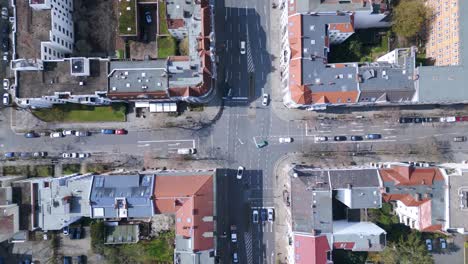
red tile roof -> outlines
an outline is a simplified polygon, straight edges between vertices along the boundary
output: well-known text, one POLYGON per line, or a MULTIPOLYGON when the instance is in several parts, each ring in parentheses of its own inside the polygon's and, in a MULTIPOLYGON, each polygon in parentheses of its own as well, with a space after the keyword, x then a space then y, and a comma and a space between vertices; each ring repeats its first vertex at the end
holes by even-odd
POLYGON ((214 211, 213 175, 177 176, 168 176, 156 175, 155 180, 154 196, 155 204, 155 211, 158 213, 175 213, 176 219, 176 235, 193 238, 193 250, 196 251, 212 249, 214 246, 214 241, 212 237, 205 237, 204 234, 214 232, 214 225, 212 221, 205 221, 204 217, 213 217, 214 211))
POLYGON ((207 7, 203 7, 201 11, 202 31, 201 29, 202 36, 209 36, 209 35, 211 31, 211 17, 210 8, 208 5, 207 7))
POLYGON ((394 201, 399 200, 400 201, 407 206, 419 206, 424 203, 430 201, 430 199, 429 198, 419 199, 421 200, 416 200, 412 195, 408 194, 390 194, 384 193, 382 196, 385 202, 394 201))
POLYGON ((327 252, 331 250, 326 236, 324 235, 318 236, 314 236, 306 234, 300 234, 296 233, 294 237, 295 264, 327 264, 327 252))
POLYGON ((339 33, 350 33, 354 32, 354 28, 352 24, 350 23, 333 23, 329 24, 329 30, 336 30, 341 32, 339 33))
POLYGON ((185 23, 183 19, 167 19, 167 25, 168 29, 174 29, 181 28, 185 26, 185 23))
POLYGON ((333 243, 333 245, 334 250, 335 249, 339 249, 352 250, 354 247, 355 243, 353 242, 337 242, 333 243))
POLYGON ((409 166, 403 166, 397 165, 390 168, 384 168, 379 170, 381 177, 384 182, 393 182, 397 185, 402 185, 406 186, 415 185, 432 185, 434 181, 444 181, 444 177, 438 168, 424 168, 409 166))

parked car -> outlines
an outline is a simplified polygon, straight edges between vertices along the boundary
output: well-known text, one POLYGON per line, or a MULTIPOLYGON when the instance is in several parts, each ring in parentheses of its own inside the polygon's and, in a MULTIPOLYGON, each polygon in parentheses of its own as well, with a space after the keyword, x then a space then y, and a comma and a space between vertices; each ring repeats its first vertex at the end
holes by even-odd
POLYGON ((111 129, 102 129, 101 132, 103 134, 114 134, 115 132, 115 130, 111 129))
POLYGON ((76 158, 78 157, 78 153, 62 153, 62 157, 65 158, 76 158))
POLYGON ((334 141, 346 141, 347 139, 347 137, 345 136, 335 136, 334 139, 334 141))
POLYGON ((86 262, 86 256, 84 255, 79 255, 81 256, 77 256, 76 259, 76 263, 79 264, 85 264, 86 262))
POLYGON ((50 132, 45 131, 43 132, 38 133, 41 135, 39 136, 50 136, 50 132))
POLYGON ((366 137, 364 138, 373 140, 377 139, 381 139, 383 137, 379 134, 368 134, 364 136, 366 137))
POLYGON ((240 166, 239 165, 237 172, 237 179, 242 179, 242 178, 244 171, 244 167, 240 166))
POLYGON ((9 79, 3 79, 3 88, 6 90, 8 90, 10 85, 9 79))
POLYGON ((261 220, 263 221, 267 221, 267 210, 266 208, 262 208, 260 213, 261 215, 261 220))
POLYGON ((8 13, 8 8, 6 7, 2 7, 1 11, 2 19, 8 19, 9 14, 8 13))
POLYGON ((2 60, 6 62, 8 62, 9 58, 9 56, 8 58, 9 52, 3 52, 2 60))
POLYGON ((21 154, 20 152, 20 157, 23 158, 28 158, 32 156, 32 154, 27 152, 22 152, 21 154))
POLYGON ((328 141, 328 137, 324 136, 315 136, 315 142, 321 142, 328 141))
POLYGON ((444 238, 440 238, 439 242, 440 240, 440 245, 442 249, 446 249, 447 248, 447 244, 445 239, 444 238))
POLYGON ((5 24, 3 25, 1 31, 2 29, 2 34, 4 35, 8 35, 10 30, 9 26, 7 25, 9 24, 5 24))
POLYGON ((268 145, 268 142, 266 141, 260 141, 262 142, 258 142, 256 145, 257 148, 262 148, 268 145))
POLYGON ((8 152, 4 154, 5 158, 13 158, 15 155, 15 153, 13 152, 8 152))
POLYGON ((362 141, 363 139, 363 137, 361 136, 351 136, 351 140, 354 141, 362 141))
POLYGON ((426 241, 426 246, 428 251, 432 251, 432 243, 431 239, 426 239, 425 243, 426 241))
POLYGON ((150 11, 146 11, 145 14, 145 19, 147 23, 147 24, 151 24, 152 22, 152 17, 150 11))
POLYGON ((409 117, 400 117, 399 122, 400 123, 413 123, 414 119, 415 118, 409 117))
POLYGON ((246 54, 246 43, 245 41, 241 41, 240 44, 240 54, 242 54, 242 55, 246 54))
POLYGON ((31 131, 29 132, 24 134, 24 137, 27 138, 34 138, 39 137, 39 135, 33 131, 31 131))
POLYGON ((69 236, 69 226, 65 226, 63 229, 63 234, 67 236, 68 234, 69 236))
POLYGON ((63 256, 63 264, 72 264, 72 258, 69 256, 63 256))
POLYGON ((75 134, 75 131, 73 130, 63 130, 62 133, 64 136, 70 136, 75 134))
POLYGON ((80 137, 84 137, 89 136, 92 134, 88 131, 75 131, 75 136, 80 137))
POLYGON ((423 122, 422 118, 419 117, 415 117, 417 118, 414 118, 413 122, 414 120, 414 123, 422 123, 423 122))
POLYGON ((9 40, 7 38, 3 38, 2 41, 2 51, 5 52, 9 51, 9 40))
POLYGON ((10 97, 9 93, 4 93, 3 98, 3 104, 6 105, 10 105, 10 97))
POLYGON ((266 93, 264 93, 262 97, 262 104, 263 106, 267 106, 269 101, 269 95, 266 93))
POLYGON ((195 152, 197 152, 195 148, 179 148, 181 149, 177 149, 177 154, 184 155, 192 155, 197 153, 195 152))
POLYGON ((90 153, 79 153, 78 156, 78 158, 86 158, 90 157, 90 153))
POLYGON ((50 138, 59 138, 63 137, 63 134, 60 132, 54 132, 50 134, 50 138))
POLYGON ((270 208, 266 211, 268 211, 268 220, 269 222, 273 222, 274 220, 274 212, 272 208, 270 208))
POLYGON ((454 137, 453 140, 455 142, 464 142, 466 141, 466 137, 464 136, 456 136, 458 137, 454 137))
POLYGON ((124 135, 128 133, 125 129, 117 129, 115 132, 115 134, 120 135, 124 135))
POLYGON ((258 210, 253 210, 252 215, 253 223, 258 223, 258 210))
POLYGON ((290 137, 286 137, 284 138, 279 138, 279 142, 282 143, 290 143, 294 140, 290 137))
POLYGON ((49 154, 46 152, 34 152, 33 155, 33 157, 45 157, 49 154))

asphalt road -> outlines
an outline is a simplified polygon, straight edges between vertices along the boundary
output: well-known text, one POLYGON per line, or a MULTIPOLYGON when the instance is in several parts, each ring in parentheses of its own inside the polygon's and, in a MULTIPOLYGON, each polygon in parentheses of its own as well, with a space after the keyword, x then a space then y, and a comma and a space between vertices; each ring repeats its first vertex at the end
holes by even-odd
POLYGON ((173 156, 178 148, 197 148, 198 152, 195 157, 223 160, 225 169, 217 184, 220 211, 218 217, 218 254, 222 263, 231 263, 233 252, 238 254, 240 263, 276 263, 274 247, 275 240, 274 225, 269 222, 252 223, 252 211, 273 207, 273 191, 275 187, 275 178, 273 172, 275 164, 284 154, 294 152, 306 152, 312 149, 327 149, 333 151, 341 151, 340 146, 351 146, 357 149, 385 149, 392 146, 418 142, 438 141, 445 142, 447 146, 461 153, 468 153, 468 142, 454 143, 451 139, 457 135, 466 135, 468 123, 434 124, 412 124, 402 125, 392 121, 367 120, 357 119, 353 121, 296 121, 286 122, 275 115, 270 106, 261 106, 261 95, 265 93, 271 94, 271 55, 280 53, 271 49, 270 39, 280 39, 272 34, 270 21, 271 7, 269 0, 225 0, 216 2, 216 31, 217 43, 224 43, 224 48, 219 53, 224 84, 218 88, 225 91, 232 89, 232 97, 226 98, 224 111, 220 119, 211 126, 198 130, 189 130, 173 128, 151 131, 129 131, 128 135, 102 135, 96 132, 92 136, 83 138, 71 137, 52 139, 47 137, 27 139, 12 132, 9 125, 9 109, 0 109, 0 152, 25 152, 46 151, 56 156, 63 152, 90 152, 94 155, 109 155, 123 153, 141 156, 148 152, 160 157, 173 156), (368 133, 378 133, 383 135, 382 140, 373 140, 336 142, 332 141, 317 143, 313 140, 317 135, 332 137, 336 135, 364 135, 368 133), (239 240, 235 243, 230 241, 230 228, 234 224, 239 240), (242 179, 236 179, 237 166, 246 167, 242 179), (295 140, 291 143, 279 143, 279 137, 291 137, 295 140), (254 142, 268 140, 268 146, 258 149, 254 142), (246 41, 246 54, 240 54, 240 40, 246 41))

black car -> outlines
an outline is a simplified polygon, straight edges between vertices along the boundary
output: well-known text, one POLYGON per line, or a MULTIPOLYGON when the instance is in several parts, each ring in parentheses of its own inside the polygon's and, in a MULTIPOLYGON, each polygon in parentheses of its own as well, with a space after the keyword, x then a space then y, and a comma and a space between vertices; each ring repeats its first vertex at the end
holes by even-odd
POLYGON ((81 256, 77 256, 76 259, 76 263, 79 264, 85 264, 86 262, 86 256, 84 255, 79 255, 81 256))
POLYGON ((29 132, 24 134, 24 137, 27 138, 34 138, 38 137, 38 133, 37 135, 35 132, 31 131, 29 132))
POLYGON ((267 209, 263 208, 261 210, 261 220, 263 221, 267 221, 267 209))
POLYGON ((367 139, 375 140, 376 139, 380 139, 383 137, 379 134, 368 134, 364 137, 367 139))
POLYGON ((428 123, 433 122, 434 122, 435 119, 431 117, 424 117, 423 119, 422 117, 422 122, 428 123))
POLYGON ((9 34, 9 26, 5 24, 2 26, 2 33, 6 35, 9 34))
POLYGON ((363 137, 361 136, 351 136, 351 140, 354 141, 362 141, 363 139, 363 137))
POLYGON ((9 50, 9 40, 5 38, 2 40, 2 51, 4 52, 8 52, 9 50))
POLYGON ((413 122, 414 120, 414 123, 422 123, 423 122, 423 118, 422 118, 416 117, 418 118, 414 118, 413 122))
POLYGON ((347 139, 347 137, 345 136, 335 136, 334 139, 334 141, 346 141, 347 139))
POLYGON ((400 117, 399 122, 400 123, 412 123, 414 122, 414 118, 408 117, 400 117))

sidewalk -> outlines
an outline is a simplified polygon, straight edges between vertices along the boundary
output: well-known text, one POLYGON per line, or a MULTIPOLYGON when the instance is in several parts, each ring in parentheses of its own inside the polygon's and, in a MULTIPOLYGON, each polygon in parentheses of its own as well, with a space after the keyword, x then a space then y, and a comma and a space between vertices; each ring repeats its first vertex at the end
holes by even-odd
POLYGON ((44 122, 38 119, 27 110, 20 109, 18 110, 11 109, 11 129, 16 133, 24 133, 33 130, 37 132, 49 130, 66 129, 79 129, 95 131, 105 128, 114 129, 118 129, 122 128, 131 131, 136 131, 153 130, 171 127, 181 127, 189 129, 197 129, 210 124, 217 118, 221 108, 221 101, 216 95, 209 103, 205 105, 202 112, 192 112, 187 110, 178 116, 170 116, 166 113, 145 113, 146 118, 140 117, 136 117, 135 109, 130 109, 130 113, 127 114, 125 122, 64 122, 60 123, 50 122, 44 122))

